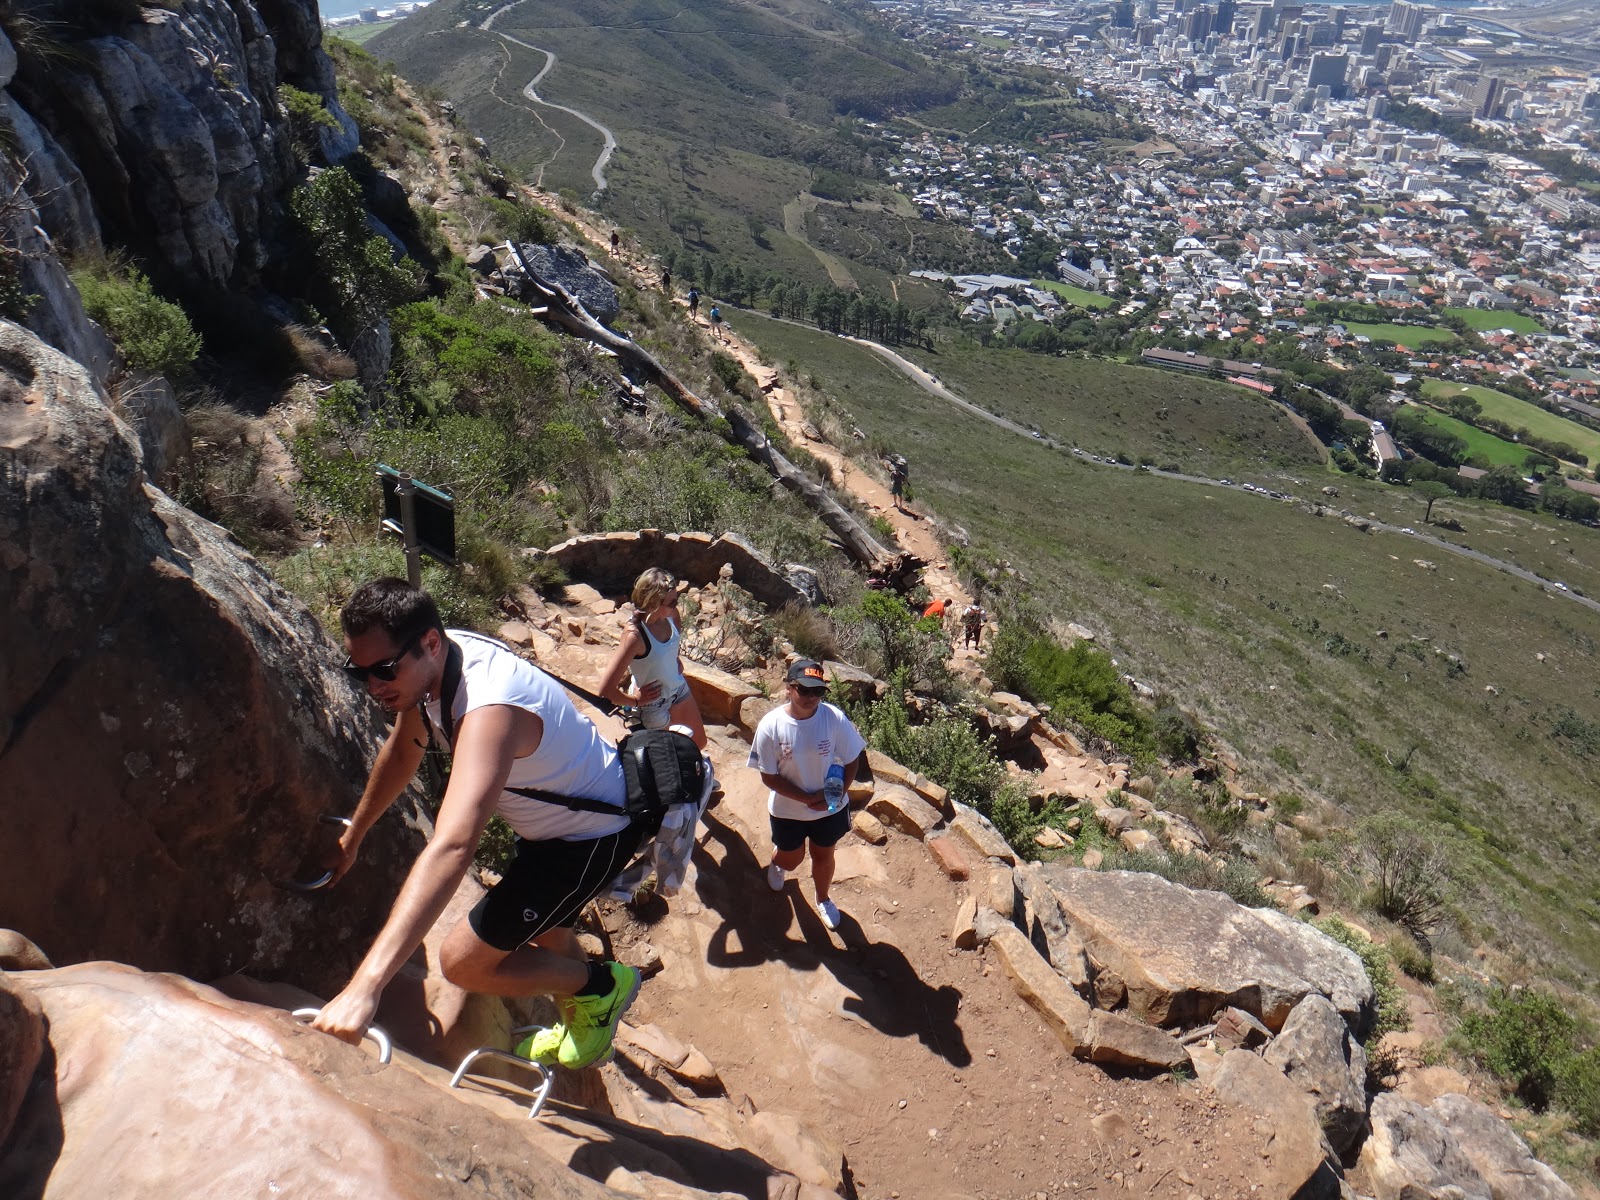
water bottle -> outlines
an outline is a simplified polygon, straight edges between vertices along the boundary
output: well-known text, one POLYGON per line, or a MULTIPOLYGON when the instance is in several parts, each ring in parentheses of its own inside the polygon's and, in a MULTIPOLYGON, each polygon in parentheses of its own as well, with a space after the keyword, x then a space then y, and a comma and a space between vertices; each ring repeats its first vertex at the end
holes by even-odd
POLYGON ((828 768, 824 783, 823 792, 829 814, 843 809, 846 800, 843 765, 835 763, 828 768))

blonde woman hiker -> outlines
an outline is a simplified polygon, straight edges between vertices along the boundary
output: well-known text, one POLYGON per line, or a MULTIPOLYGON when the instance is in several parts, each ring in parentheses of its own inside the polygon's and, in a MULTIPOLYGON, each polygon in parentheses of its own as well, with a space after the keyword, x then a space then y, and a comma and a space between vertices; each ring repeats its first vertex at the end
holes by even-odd
POLYGON ((702 718, 684 675, 679 650, 682 631, 678 613, 679 583, 671 573, 660 568, 650 568, 637 578, 631 596, 636 613, 607 669, 598 693, 613 703, 638 709, 645 729, 662 729, 677 725, 682 727, 702 751, 708 744, 702 718), (623 677, 631 672, 633 692, 622 689, 623 677))

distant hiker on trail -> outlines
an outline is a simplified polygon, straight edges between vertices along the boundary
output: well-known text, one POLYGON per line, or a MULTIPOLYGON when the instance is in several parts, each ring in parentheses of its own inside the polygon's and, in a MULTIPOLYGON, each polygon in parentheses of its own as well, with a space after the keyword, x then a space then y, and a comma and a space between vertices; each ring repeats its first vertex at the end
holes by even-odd
POLYGON ((931 601, 924 609, 922 613, 923 618, 934 618, 943 624, 949 602, 942 598, 938 598, 931 601))
POLYGON ((708 313, 708 317, 714 337, 719 341, 724 340, 721 324, 722 318, 719 307, 713 304, 708 313))
POLYGON ((678 609, 680 586, 672 574, 660 568, 649 568, 637 578, 631 596, 636 612, 607 668, 598 691, 607 701, 638 709, 644 728, 657 729, 682 725, 703 751, 707 740, 701 715, 683 673, 679 646, 682 632, 678 609), (623 676, 631 671, 634 690, 631 694, 621 687, 623 676))
POLYGON ((697 287, 691 286, 686 297, 690 313, 692 319, 697 318, 700 293, 697 287))
POLYGON ((672 277, 669 270, 663 270, 661 277, 661 289, 670 298, 673 292, 672 283, 672 277))
POLYGON ((433 598, 402 580, 383 577, 359 587, 341 612, 349 675, 395 718, 330 868, 336 881, 354 865, 364 835, 404 790, 435 741, 451 752, 453 767, 429 843, 415 862, 380 934, 342 992, 322 1008, 314 1027, 355 1043, 373 1021, 382 991, 422 942, 471 867, 480 835, 498 811, 518 835, 516 856, 503 878, 447 935, 438 955, 443 975, 463 989, 499 996, 553 995, 563 1017, 557 1025, 520 1042, 515 1053, 541 1063, 577 1068, 609 1059, 616 1025, 638 994, 640 972, 621 963, 588 961, 572 931, 579 912, 626 867, 642 836, 622 810, 628 791, 618 752, 576 708, 556 681, 497 642, 470 632, 445 629, 433 598), (588 811, 516 794, 512 789, 535 789, 586 801, 605 811, 588 811))
POLYGON ((980 604, 974 601, 961 613, 961 622, 963 630, 963 648, 979 649, 981 645, 982 630, 987 618, 987 614, 980 604))
POLYGON ((905 511, 903 501, 904 491, 908 476, 908 463, 903 457, 897 454, 888 455, 885 461, 889 469, 891 495, 894 506, 898 511, 905 511))
POLYGON ((613 256, 617 256, 620 252, 620 235, 618 231, 613 230, 610 235, 610 251, 613 256))
POLYGON ((768 804, 774 855, 767 871, 768 886, 779 893, 786 885, 786 873, 799 867, 809 848, 818 913, 829 930, 837 930, 842 918, 829 893, 835 869, 835 845, 851 828, 847 793, 866 743, 842 710, 823 701, 828 679, 817 662, 800 658, 787 670, 786 704, 768 713, 758 724, 747 764, 760 772, 763 783, 770 789, 768 804))

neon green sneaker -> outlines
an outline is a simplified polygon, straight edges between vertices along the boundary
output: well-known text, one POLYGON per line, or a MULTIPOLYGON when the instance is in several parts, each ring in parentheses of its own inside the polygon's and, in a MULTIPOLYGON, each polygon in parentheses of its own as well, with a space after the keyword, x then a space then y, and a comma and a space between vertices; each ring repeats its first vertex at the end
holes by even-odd
POLYGON ((543 1066, 550 1066, 556 1063, 560 1046, 566 1035, 566 1030, 564 1024, 559 1023, 549 1028, 535 1030, 514 1044, 512 1051, 516 1056, 543 1066))
POLYGON ((614 1051, 613 1040, 617 1024, 638 995, 641 979, 638 970, 620 963, 610 961, 607 965, 614 987, 602 996, 573 996, 570 1001, 572 1007, 564 1038, 560 1042, 557 1059, 559 1065, 568 1069, 577 1069, 609 1061, 614 1051))
POLYGON ((566 1027, 570 1023, 572 1011, 572 1000, 566 997, 556 997, 555 1001, 559 1014, 559 1020, 552 1027, 534 1030, 514 1044, 512 1051, 517 1056, 544 1066, 550 1066, 556 1063, 559 1046, 566 1035, 566 1027))

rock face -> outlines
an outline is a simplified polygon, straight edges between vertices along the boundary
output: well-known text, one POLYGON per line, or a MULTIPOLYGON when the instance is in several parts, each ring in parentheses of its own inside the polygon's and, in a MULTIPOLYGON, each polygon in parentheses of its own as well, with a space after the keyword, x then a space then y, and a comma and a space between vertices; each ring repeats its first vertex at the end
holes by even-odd
POLYGON ((4 973, 0 971, 0 1146, 4 1145, 23 1103, 44 1049, 44 1020, 39 1002, 25 989, 12 986, 4 973))
POLYGON ((43 1008, 51 1054, 39 1064, 0 1166, 0 1195, 59 1197, 101 1194, 116 1180, 116 1194, 133 1197, 272 1194, 264 1180, 286 1195, 387 1198, 478 1196, 594 1200, 616 1194, 565 1169, 527 1141, 526 1123, 497 1118, 431 1084, 398 1062, 380 1068, 369 1048, 358 1049, 294 1023, 287 1014, 227 999, 213 990, 172 976, 149 975, 115 964, 95 963, 10 977, 9 986, 43 1008))
POLYGON ((1452 1134, 1465 1157, 1486 1183, 1494 1200, 1575 1200, 1575 1193, 1552 1169, 1534 1158, 1530 1149, 1509 1126, 1484 1105, 1460 1094, 1445 1094, 1429 1106, 1429 1110, 1452 1134))
POLYGON ((372 935, 421 840, 398 806, 367 838, 362 861, 337 889, 313 899, 275 889, 270 880, 299 872, 325 810, 352 808, 380 732, 372 706, 335 669, 339 656, 307 612, 223 532, 144 483, 136 441, 100 398, 83 369, 16 326, 0 323, 0 443, 9 451, 0 478, 0 607, 11 616, 0 638, 0 819, 6 827, 7 859, 28 869, 0 871, 0 913, 58 963, 108 957, 210 979, 244 968, 330 994, 372 935))
POLYGON ((1339 1195, 1338 1180, 1328 1165, 1322 1136, 1308 1102, 1282 1073, 1249 1050, 1229 1050, 1208 1084, 1219 1097, 1240 1105, 1248 1111, 1263 1114, 1271 1127, 1272 1141, 1263 1155, 1260 1179, 1264 1194, 1306 1200, 1339 1195))
POLYGON ((29 148, 27 192, 40 206, 43 225, 55 242, 74 249, 95 247, 101 238, 134 248, 153 263, 158 274, 188 286, 230 287, 251 281, 268 260, 271 229, 295 167, 287 120, 277 97, 280 79, 321 96, 341 129, 323 140, 334 160, 355 148, 354 126, 339 107, 331 65, 322 50, 315 0, 187 0, 181 5, 143 7, 134 20, 92 26, 69 5, 49 0, 25 0, 22 7, 48 20, 72 52, 46 61, 24 52, 9 89, 11 126, 29 148))
POLYGON ((1364 1128, 1366 1117, 1365 1075, 1366 1054, 1335 1007, 1322 995, 1313 993, 1297 1004, 1283 1028, 1264 1055, 1266 1061, 1284 1072, 1310 1099, 1323 1132, 1336 1152, 1343 1154, 1351 1148, 1364 1128))
POLYGON ((1270 910, 1244 909, 1220 893, 1194 891, 1147 873, 1095 872, 1048 863, 1039 870, 1042 879, 1056 895, 1069 925, 1081 940, 1095 971, 1113 971, 1125 985, 1128 1012, 1150 1023, 1167 1027, 1193 1027, 1230 1004, 1247 1011, 1275 1030, 1281 1028, 1295 1005, 1312 992, 1324 994, 1357 1032, 1365 1028, 1374 1007, 1373 991, 1357 956, 1313 928, 1270 910))
POLYGON ((1363 1145, 1359 1162, 1375 1200, 1495 1200, 1492 1191, 1443 1122, 1426 1108, 1389 1092, 1375 1097, 1370 1111, 1371 1133, 1363 1145))

